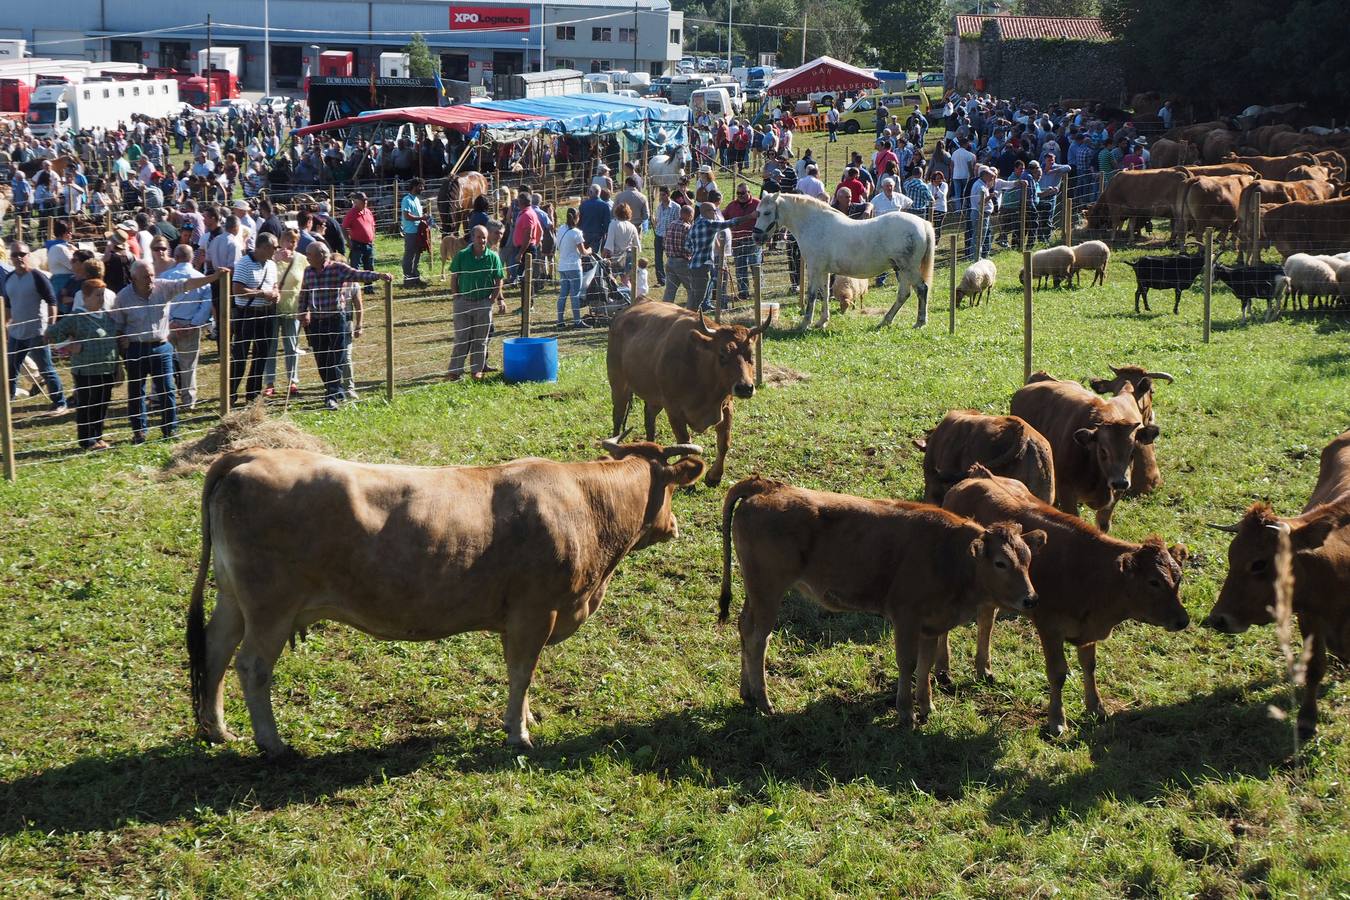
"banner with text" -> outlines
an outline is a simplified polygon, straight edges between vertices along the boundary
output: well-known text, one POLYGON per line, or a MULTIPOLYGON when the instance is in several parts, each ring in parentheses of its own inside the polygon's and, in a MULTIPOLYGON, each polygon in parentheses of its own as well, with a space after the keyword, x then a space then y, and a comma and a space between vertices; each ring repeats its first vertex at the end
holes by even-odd
POLYGON ((526 7, 514 7, 450 5, 449 10, 449 26, 451 30, 527 31, 531 25, 530 9, 526 7))

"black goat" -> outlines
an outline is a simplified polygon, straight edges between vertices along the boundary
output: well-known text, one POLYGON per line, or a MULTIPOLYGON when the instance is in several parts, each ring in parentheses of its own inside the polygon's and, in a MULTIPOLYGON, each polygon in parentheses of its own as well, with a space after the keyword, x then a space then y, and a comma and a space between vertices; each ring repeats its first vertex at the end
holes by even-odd
POLYGON ((1135 298, 1136 314, 1140 311, 1140 299, 1146 311, 1151 311, 1148 302, 1148 290, 1152 288, 1161 289, 1175 289, 1174 314, 1178 313, 1181 293, 1192 285, 1204 266, 1204 254, 1198 253, 1166 256, 1144 256, 1135 261, 1125 261, 1134 270, 1137 284, 1135 298))
POLYGON ((1255 265, 1240 265, 1228 266, 1217 263, 1214 267, 1214 277, 1228 286, 1241 302, 1242 323, 1246 325, 1253 298, 1265 299, 1268 305, 1266 322, 1278 314, 1277 289, 1284 280, 1283 266, 1270 263, 1259 263, 1255 265))

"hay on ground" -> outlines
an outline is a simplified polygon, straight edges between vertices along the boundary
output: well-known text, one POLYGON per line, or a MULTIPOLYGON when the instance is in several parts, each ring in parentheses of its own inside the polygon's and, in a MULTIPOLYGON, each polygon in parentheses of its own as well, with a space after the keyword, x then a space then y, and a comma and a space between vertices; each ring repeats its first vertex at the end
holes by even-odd
POLYGON ((327 445, 318 438, 303 431, 290 422, 269 417, 261 397, 257 401, 227 415, 213 428, 197 440, 175 447, 165 465, 164 477, 177 477, 204 471, 218 458, 227 452, 249 448, 302 449, 323 453, 331 452, 327 445))
POLYGON ((770 363, 766 363, 763 368, 764 385, 774 386, 797 383, 809 380, 809 374, 784 366, 770 363))

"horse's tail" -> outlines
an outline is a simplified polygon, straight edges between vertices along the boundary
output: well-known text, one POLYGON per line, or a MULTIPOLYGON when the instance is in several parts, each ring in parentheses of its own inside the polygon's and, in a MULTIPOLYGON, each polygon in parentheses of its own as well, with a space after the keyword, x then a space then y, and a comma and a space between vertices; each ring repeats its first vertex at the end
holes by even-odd
POLYGON ((924 255, 921 264, 921 274, 924 284, 930 288, 933 282, 936 247, 936 233, 931 223, 925 222, 926 228, 926 242, 924 255))

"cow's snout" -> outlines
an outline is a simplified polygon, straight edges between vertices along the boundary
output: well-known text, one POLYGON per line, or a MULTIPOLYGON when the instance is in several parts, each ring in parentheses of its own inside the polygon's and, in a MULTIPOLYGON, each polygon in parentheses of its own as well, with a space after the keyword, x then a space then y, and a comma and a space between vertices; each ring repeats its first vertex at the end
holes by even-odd
POLYGON ((1113 490, 1118 491, 1125 491, 1131 486, 1128 477, 1118 477, 1111 480, 1110 485, 1113 490))
POLYGON ((1168 630, 1173 632, 1185 630, 1190 625, 1190 618, 1188 614, 1183 611, 1181 615, 1168 626, 1168 630))
POLYGON ((1237 629, 1232 621, 1226 614, 1215 612, 1206 617, 1201 624, 1205 627, 1212 629, 1221 633, 1236 633, 1237 629))
POLYGON ((1027 594, 1022 598, 1020 608, 1024 610, 1029 610, 1034 608, 1039 602, 1039 597, 1035 592, 1027 594))
POLYGON ((743 399, 747 399, 753 397, 755 390, 753 383, 749 383, 743 382, 736 385, 733 390, 736 397, 743 399))

